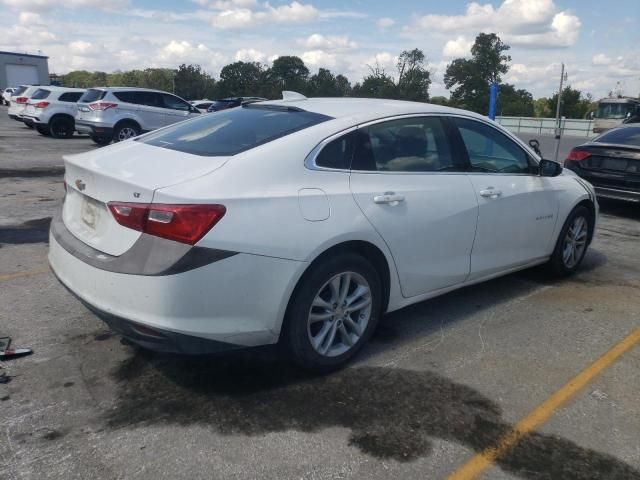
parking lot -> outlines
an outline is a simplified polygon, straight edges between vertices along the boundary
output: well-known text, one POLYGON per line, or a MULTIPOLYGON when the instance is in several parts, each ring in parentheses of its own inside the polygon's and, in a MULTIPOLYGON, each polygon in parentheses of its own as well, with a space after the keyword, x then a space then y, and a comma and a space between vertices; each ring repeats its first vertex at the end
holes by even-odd
MULTIPOLYGON (((385 316, 373 340, 347 369, 325 376, 311 376, 285 364, 270 347, 216 357, 186 357, 149 353, 125 344, 59 284, 46 266, 48 222, 64 196, 61 155, 97 148, 86 136, 61 141, 42 136, 7 118, 5 107, 0 107, 0 335, 10 335, 17 345, 32 347, 33 355, 3 363, 12 381, 0 386, 0 479, 167 478, 377 478, 478 478, 491 479, 640 478, 640 206, 601 201, 600 225, 580 273, 568 279, 551 281, 541 267, 456 291, 385 316)), ((584 139, 564 138, 560 155, 584 139)), ((542 138, 542 150, 551 157, 552 139, 542 138)))

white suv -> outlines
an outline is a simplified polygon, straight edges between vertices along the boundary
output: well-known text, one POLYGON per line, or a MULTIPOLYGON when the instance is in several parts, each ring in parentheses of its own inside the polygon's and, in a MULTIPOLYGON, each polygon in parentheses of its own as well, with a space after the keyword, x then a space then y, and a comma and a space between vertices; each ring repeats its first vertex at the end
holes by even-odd
POLYGON ((22 115, 23 121, 27 126, 34 126, 41 135, 50 135, 55 138, 70 138, 75 133, 75 117, 77 110, 77 103, 86 89, 69 88, 49 86, 37 89, 29 100, 22 115))
POLYGON ((96 144, 107 144, 112 141, 117 142, 199 115, 198 109, 179 97, 169 93, 155 90, 126 87, 89 88, 78 102, 78 110, 75 123, 77 132, 88 133, 96 144))
POLYGON ((11 119, 22 122, 23 120, 22 116, 30 98, 41 86, 21 86, 16 90, 14 91, 10 99, 10 103, 8 111, 8 115, 11 119))

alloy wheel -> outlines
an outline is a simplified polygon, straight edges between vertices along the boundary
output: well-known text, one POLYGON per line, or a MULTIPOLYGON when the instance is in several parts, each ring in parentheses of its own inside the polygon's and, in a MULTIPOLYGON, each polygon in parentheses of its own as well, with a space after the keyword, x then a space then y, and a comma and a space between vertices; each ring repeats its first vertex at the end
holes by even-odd
POLYGON ((371 318, 372 308, 371 288, 366 279, 356 272, 342 272, 334 276, 322 286, 314 298, 308 317, 307 330, 311 344, 316 352, 323 356, 333 357, 343 354, 349 350, 357 343, 364 333, 371 318))
POLYGON ((137 136, 137 133, 135 129, 131 127, 124 127, 119 130, 118 135, 118 140, 121 141, 129 139, 137 136))
POLYGON ((578 216, 573 221, 567 232, 564 240, 562 257, 565 267, 570 269, 576 266, 582 258, 586 246, 588 231, 588 223, 584 216, 578 216))

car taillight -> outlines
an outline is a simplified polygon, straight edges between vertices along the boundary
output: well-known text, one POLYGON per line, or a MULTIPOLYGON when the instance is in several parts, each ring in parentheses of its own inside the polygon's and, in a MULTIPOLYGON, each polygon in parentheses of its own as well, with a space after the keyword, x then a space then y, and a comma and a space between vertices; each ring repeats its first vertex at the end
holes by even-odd
POLYGON ((118 223, 124 226, 147 234, 164 238, 178 242, 194 245, 225 215, 226 209, 223 205, 215 204, 152 204, 121 202, 109 202, 108 207, 118 223))
POLYGON ((578 162, 592 155, 589 151, 582 150, 572 149, 568 155, 566 159, 566 161, 574 161, 578 162))
POLYGON ((99 110, 103 111, 111 108, 115 108, 119 105, 115 103, 103 102, 94 102, 94 103, 87 104, 89 108, 94 111, 99 110))
POLYGON ((46 108, 49 104, 49 102, 43 101, 39 102, 32 105, 36 108, 42 109, 46 108))
POLYGON ((28 98, 26 97, 17 97, 16 99, 16 103, 21 104, 26 104, 28 100, 28 98))

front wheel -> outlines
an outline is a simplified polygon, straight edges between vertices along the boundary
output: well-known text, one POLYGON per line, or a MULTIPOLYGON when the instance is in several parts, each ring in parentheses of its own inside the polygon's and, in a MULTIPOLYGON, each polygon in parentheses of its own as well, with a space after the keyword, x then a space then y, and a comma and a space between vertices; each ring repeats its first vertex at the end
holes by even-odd
POLYGON ((370 337, 375 328, 381 312, 381 283, 377 271, 367 260, 356 254, 347 253, 335 256, 315 266, 304 275, 290 302, 285 321, 283 335, 284 341, 294 362, 306 369, 314 371, 329 371, 342 367, 359 351, 370 337))
POLYGON ((588 209, 583 206, 578 206, 569 215, 560 233, 556 246, 549 262, 549 266, 554 274, 558 276, 566 276, 574 273, 579 267, 585 255, 593 228, 593 222, 592 217, 588 209))

